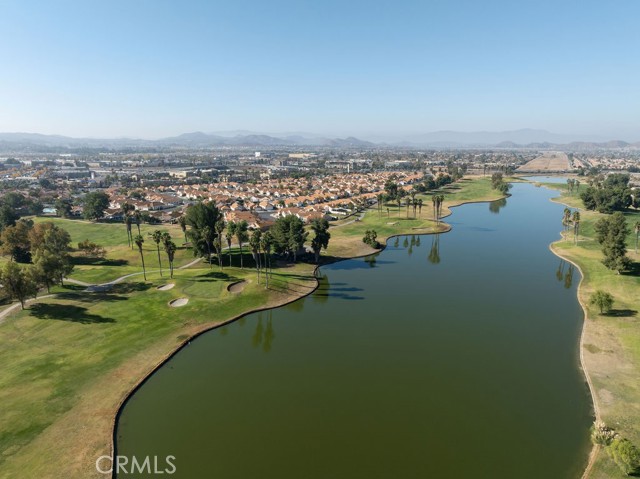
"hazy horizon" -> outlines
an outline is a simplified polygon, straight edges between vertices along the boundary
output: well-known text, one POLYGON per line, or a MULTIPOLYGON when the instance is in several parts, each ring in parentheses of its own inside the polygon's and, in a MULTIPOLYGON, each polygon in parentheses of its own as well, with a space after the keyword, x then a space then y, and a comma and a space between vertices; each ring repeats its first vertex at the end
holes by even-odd
POLYGON ((631 60, 640 47, 635 21, 640 15, 640 3, 628 0, 607 4, 590 1, 559 4, 549 1, 524 4, 502 1, 484 2, 460 1, 402 2, 393 5, 359 1, 310 4, 288 1, 203 2, 118 1, 92 5, 74 0, 60 3, 4 1, 0 23, 7 41, 0 44, 4 73, 0 78, 0 130, 94 138, 130 138, 157 139, 197 131, 307 132, 328 137, 397 138, 442 131, 471 132, 500 132, 524 129, 545 130, 557 135, 640 142, 640 96, 636 86, 640 66, 631 60))

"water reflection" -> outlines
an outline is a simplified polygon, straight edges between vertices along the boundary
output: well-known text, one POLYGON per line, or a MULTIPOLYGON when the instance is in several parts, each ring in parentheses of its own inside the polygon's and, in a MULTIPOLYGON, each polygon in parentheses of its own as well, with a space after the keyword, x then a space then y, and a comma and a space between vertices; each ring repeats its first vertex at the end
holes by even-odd
POLYGON ((266 313, 258 313, 258 317, 256 323, 256 328, 252 338, 252 345, 255 349, 262 347, 263 352, 267 353, 271 351, 273 342, 275 338, 275 330, 274 332, 272 317, 273 311, 271 309, 266 313), (263 314, 267 314, 266 327, 263 323, 263 314))
POLYGON ((372 255, 364 258, 364 262, 366 263, 372 268, 376 267, 378 255, 372 255))
POLYGON ((506 198, 502 198, 502 199, 494 201, 489 203, 489 210, 491 213, 498 214, 502 208, 504 208, 507 204, 507 200, 506 198))
POLYGON ((440 234, 432 235, 432 242, 430 251, 428 257, 428 261, 432 264, 439 264, 441 260, 440 256, 439 249, 440 234))
POLYGON ((567 262, 561 259, 555 274, 556 278, 559 282, 563 282, 565 288, 569 290, 572 286, 573 282, 574 268, 573 264, 567 262))

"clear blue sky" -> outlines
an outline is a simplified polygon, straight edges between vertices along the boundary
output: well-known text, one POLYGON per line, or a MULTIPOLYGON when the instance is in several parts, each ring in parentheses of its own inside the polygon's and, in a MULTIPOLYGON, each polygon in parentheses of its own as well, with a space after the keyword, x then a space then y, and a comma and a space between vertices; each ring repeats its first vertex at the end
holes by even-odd
POLYGON ((124 136, 153 138, 199 130, 307 131, 324 134, 411 133, 448 129, 469 131, 543 128, 556 132, 597 134, 605 137, 640 140, 640 0, 479 1, 475 0, 401 1, 352 0, 292 1, 265 0, 185 1, 56 1, 0 0, 0 131, 23 131, 97 137, 124 136))

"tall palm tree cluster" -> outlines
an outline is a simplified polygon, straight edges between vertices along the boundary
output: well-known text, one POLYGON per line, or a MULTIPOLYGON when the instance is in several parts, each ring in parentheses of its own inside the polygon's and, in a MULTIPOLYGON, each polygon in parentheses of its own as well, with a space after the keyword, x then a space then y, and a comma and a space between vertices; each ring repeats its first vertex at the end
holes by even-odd
POLYGON ((432 195, 432 200, 434 215, 434 221, 439 224, 442 213, 442 208, 445 198, 444 194, 432 195))
POLYGON ((568 180, 567 178, 567 183, 570 194, 574 191, 574 187, 577 192, 579 192, 580 181, 576 179, 573 179, 569 178, 568 180))
POLYGON ((578 238, 579 234, 580 222, 580 214, 578 210, 573 211, 569 208, 565 207, 563 211, 563 215, 562 222, 564 227, 565 239, 568 239, 568 234, 570 229, 573 229, 573 233, 574 243, 577 243, 578 238))
MULTIPOLYGON (((235 239, 240 251, 240 268, 244 270, 244 247, 248 245, 255 264, 259 284, 264 273, 265 287, 269 287, 269 280, 272 273, 272 251, 292 257, 295 262, 297 252, 303 248, 308 235, 301 220, 293 215, 279 219, 271 230, 264 232, 258 228, 250 232, 246 221, 225 222, 219 209, 212 203, 201 202, 187 208, 185 215, 178 220, 186 241, 190 242, 195 256, 206 258, 212 269, 215 256, 220 269, 224 268, 222 256, 224 238, 228 252, 229 266, 232 266, 231 246, 235 239)), ((172 279, 174 258, 177 247, 168 232, 156 230, 148 234, 156 245, 160 275, 163 275, 161 248, 166 252, 172 279)), ((316 261, 319 262, 321 250, 327 249, 330 237, 328 220, 321 218, 312 220, 311 229, 314 233, 311 245, 316 261)), ((145 241, 138 224, 138 235, 132 236, 130 226, 136 219, 127 206, 125 218, 132 219, 124 223, 128 225, 127 232, 128 240, 131 246, 137 246, 141 259, 144 278, 147 279, 143 245, 145 241)))

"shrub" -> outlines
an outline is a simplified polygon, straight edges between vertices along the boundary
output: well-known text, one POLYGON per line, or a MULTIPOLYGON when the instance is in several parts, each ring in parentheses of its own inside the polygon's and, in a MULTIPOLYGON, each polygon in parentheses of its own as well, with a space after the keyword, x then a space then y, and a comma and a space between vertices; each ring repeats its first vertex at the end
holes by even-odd
POLYGON ((379 248, 380 246, 379 242, 377 240, 377 234, 375 230, 366 230, 365 235, 362 240, 364 243, 372 247, 373 248, 379 248))
POLYGON ((589 301, 590 304, 598 307, 601 314, 610 310, 613 305, 614 300, 613 296, 609 293, 605 292, 601 290, 597 290, 591 297, 589 301))
POLYGON ((607 449, 608 454, 625 474, 630 475, 637 472, 640 468, 640 451, 627 439, 616 438, 611 443, 607 449))
POLYGON ((78 243, 78 248, 85 256, 90 257, 104 258, 106 253, 105 249, 101 246, 86 239, 86 240, 78 243))
POLYGON ((591 429, 591 439, 593 443, 604 446, 608 446, 612 443, 614 439, 618 438, 618 434, 612 429, 605 425, 605 423, 601 421, 595 421, 591 429))

